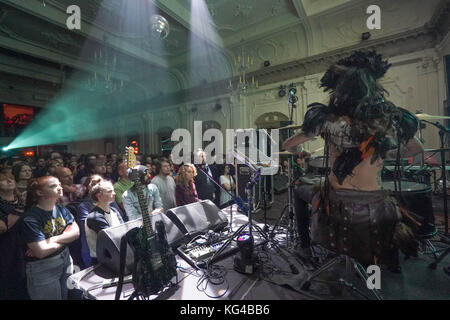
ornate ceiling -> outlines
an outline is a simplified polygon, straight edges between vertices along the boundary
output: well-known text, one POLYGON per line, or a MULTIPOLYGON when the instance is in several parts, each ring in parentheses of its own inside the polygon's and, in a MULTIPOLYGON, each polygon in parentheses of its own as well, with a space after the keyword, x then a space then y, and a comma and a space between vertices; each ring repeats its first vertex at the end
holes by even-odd
POLYGON ((377 3, 382 8, 382 30, 371 30, 372 36, 370 40, 376 42, 421 32, 441 18, 444 10, 448 17, 449 0, 381 0, 377 1, 361 0, 205 0, 215 29, 220 37, 220 42, 191 23, 191 0, 0 0, 0 60, 14 62, 13 66, 0 63, 0 72, 50 83, 60 83, 74 71, 101 73, 101 69, 94 63, 94 52, 104 46, 113 51, 119 61, 113 77, 134 83, 145 89, 147 98, 197 86, 204 82, 213 82, 219 80, 203 75, 212 67, 205 64, 189 75, 188 57, 190 52, 189 39, 193 36, 197 42, 204 41, 218 56, 217 60, 224 70, 221 76, 224 80, 237 75, 233 60, 243 49, 255 58, 255 63, 250 71, 258 75, 263 75, 278 66, 299 65, 298 61, 314 58, 335 50, 360 45, 361 33, 366 32, 367 6, 377 3), (171 33, 164 41, 149 36, 149 17, 154 13, 162 14, 169 22, 171 33), (66 27, 67 7, 74 4, 81 8, 82 20, 82 29, 71 31, 66 27), (272 67, 266 70, 262 65, 265 60, 271 61, 272 67))

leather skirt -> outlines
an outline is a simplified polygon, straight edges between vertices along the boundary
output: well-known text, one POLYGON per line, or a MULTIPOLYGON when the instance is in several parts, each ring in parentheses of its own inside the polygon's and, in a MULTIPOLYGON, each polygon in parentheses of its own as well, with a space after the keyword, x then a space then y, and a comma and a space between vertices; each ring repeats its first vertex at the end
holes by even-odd
POLYGON ((398 255, 393 239, 397 223, 401 221, 402 217, 396 200, 383 190, 375 191, 335 190, 331 189, 328 196, 324 196, 323 192, 317 194, 313 202, 313 212, 311 224, 312 238, 313 242, 317 243, 332 251, 350 256, 364 265, 383 263, 391 265, 397 263, 398 255))

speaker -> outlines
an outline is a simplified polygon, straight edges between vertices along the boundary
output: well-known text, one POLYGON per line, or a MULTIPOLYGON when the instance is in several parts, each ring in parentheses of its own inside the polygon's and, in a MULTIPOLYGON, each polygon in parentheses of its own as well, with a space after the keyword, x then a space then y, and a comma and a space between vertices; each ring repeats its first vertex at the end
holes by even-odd
POLYGON ((247 197, 246 190, 247 185, 251 180, 252 169, 247 166, 248 165, 242 164, 237 164, 236 167, 236 194, 245 202, 247 201, 247 197))
MULTIPOLYGON (((248 182, 251 182, 253 170, 244 164, 236 164, 236 192, 237 196, 241 198, 246 204, 248 201, 246 190, 248 182)), ((257 207, 260 200, 260 193, 257 189, 258 182, 254 184, 252 191, 252 205, 253 203, 252 210, 253 210, 257 207)))
MULTIPOLYGON (((115 274, 118 275, 120 271, 120 243, 122 238, 131 229, 142 226, 142 217, 117 226, 108 228, 100 231, 98 234, 96 248, 98 262, 106 267, 115 274)), ((163 221, 166 231, 168 243, 173 247, 175 247, 180 244, 184 237, 184 235, 172 221, 163 214, 159 213, 151 216, 153 229, 155 230, 155 223, 158 221, 163 221)), ((131 273, 134 260, 134 255, 130 246, 127 246, 126 263, 125 274, 127 275, 131 273)))
POLYGON ((167 217, 176 225, 182 234, 187 235, 191 238, 204 233, 210 230, 218 231, 221 230, 229 224, 228 220, 225 214, 210 200, 205 200, 203 201, 197 202, 171 209, 166 212, 167 217))

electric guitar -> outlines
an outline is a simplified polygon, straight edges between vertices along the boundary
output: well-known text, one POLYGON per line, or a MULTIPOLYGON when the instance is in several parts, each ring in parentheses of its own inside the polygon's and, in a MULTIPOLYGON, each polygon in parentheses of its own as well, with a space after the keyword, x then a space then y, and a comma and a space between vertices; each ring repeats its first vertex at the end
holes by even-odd
POLYGON ((135 228, 126 233, 127 241, 134 253, 133 283, 136 294, 148 296, 157 293, 163 289, 171 280, 177 274, 176 269, 177 262, 174 254, 167 240, 165 227, 163 221, 156 221, 155 226, 156 232, 153 230, 151 216, 148 211, 147 199, 145 197, 144 190, 146 187, 141 182, 137 169, 134 169, 136 165, 136 159, 133 147, 129 147, 126 152, 127 154, 127 165, 131 170, 130 178, 134 183, 134 189, 137 194, 140 208, 143 219, 143 226, 139 228, 135 228))

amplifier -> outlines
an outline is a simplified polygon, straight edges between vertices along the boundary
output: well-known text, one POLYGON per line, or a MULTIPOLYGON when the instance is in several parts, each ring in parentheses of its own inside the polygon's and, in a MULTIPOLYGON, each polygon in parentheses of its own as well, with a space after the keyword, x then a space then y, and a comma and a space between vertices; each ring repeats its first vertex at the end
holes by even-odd
MULTIPOLYGON (((247 184, 251 181, 253 172, 251 168, 250 168, 244 164, 236 164, 236 193, 238 197, 240 197, 246 204, 248 201, 246 191, 247 184)), ((252 210, 254 210, 259 201, 260 194, 256 189, 256 183, 253 187, 252 192, 253 197, 252 200, 253 206, 252 210)))

